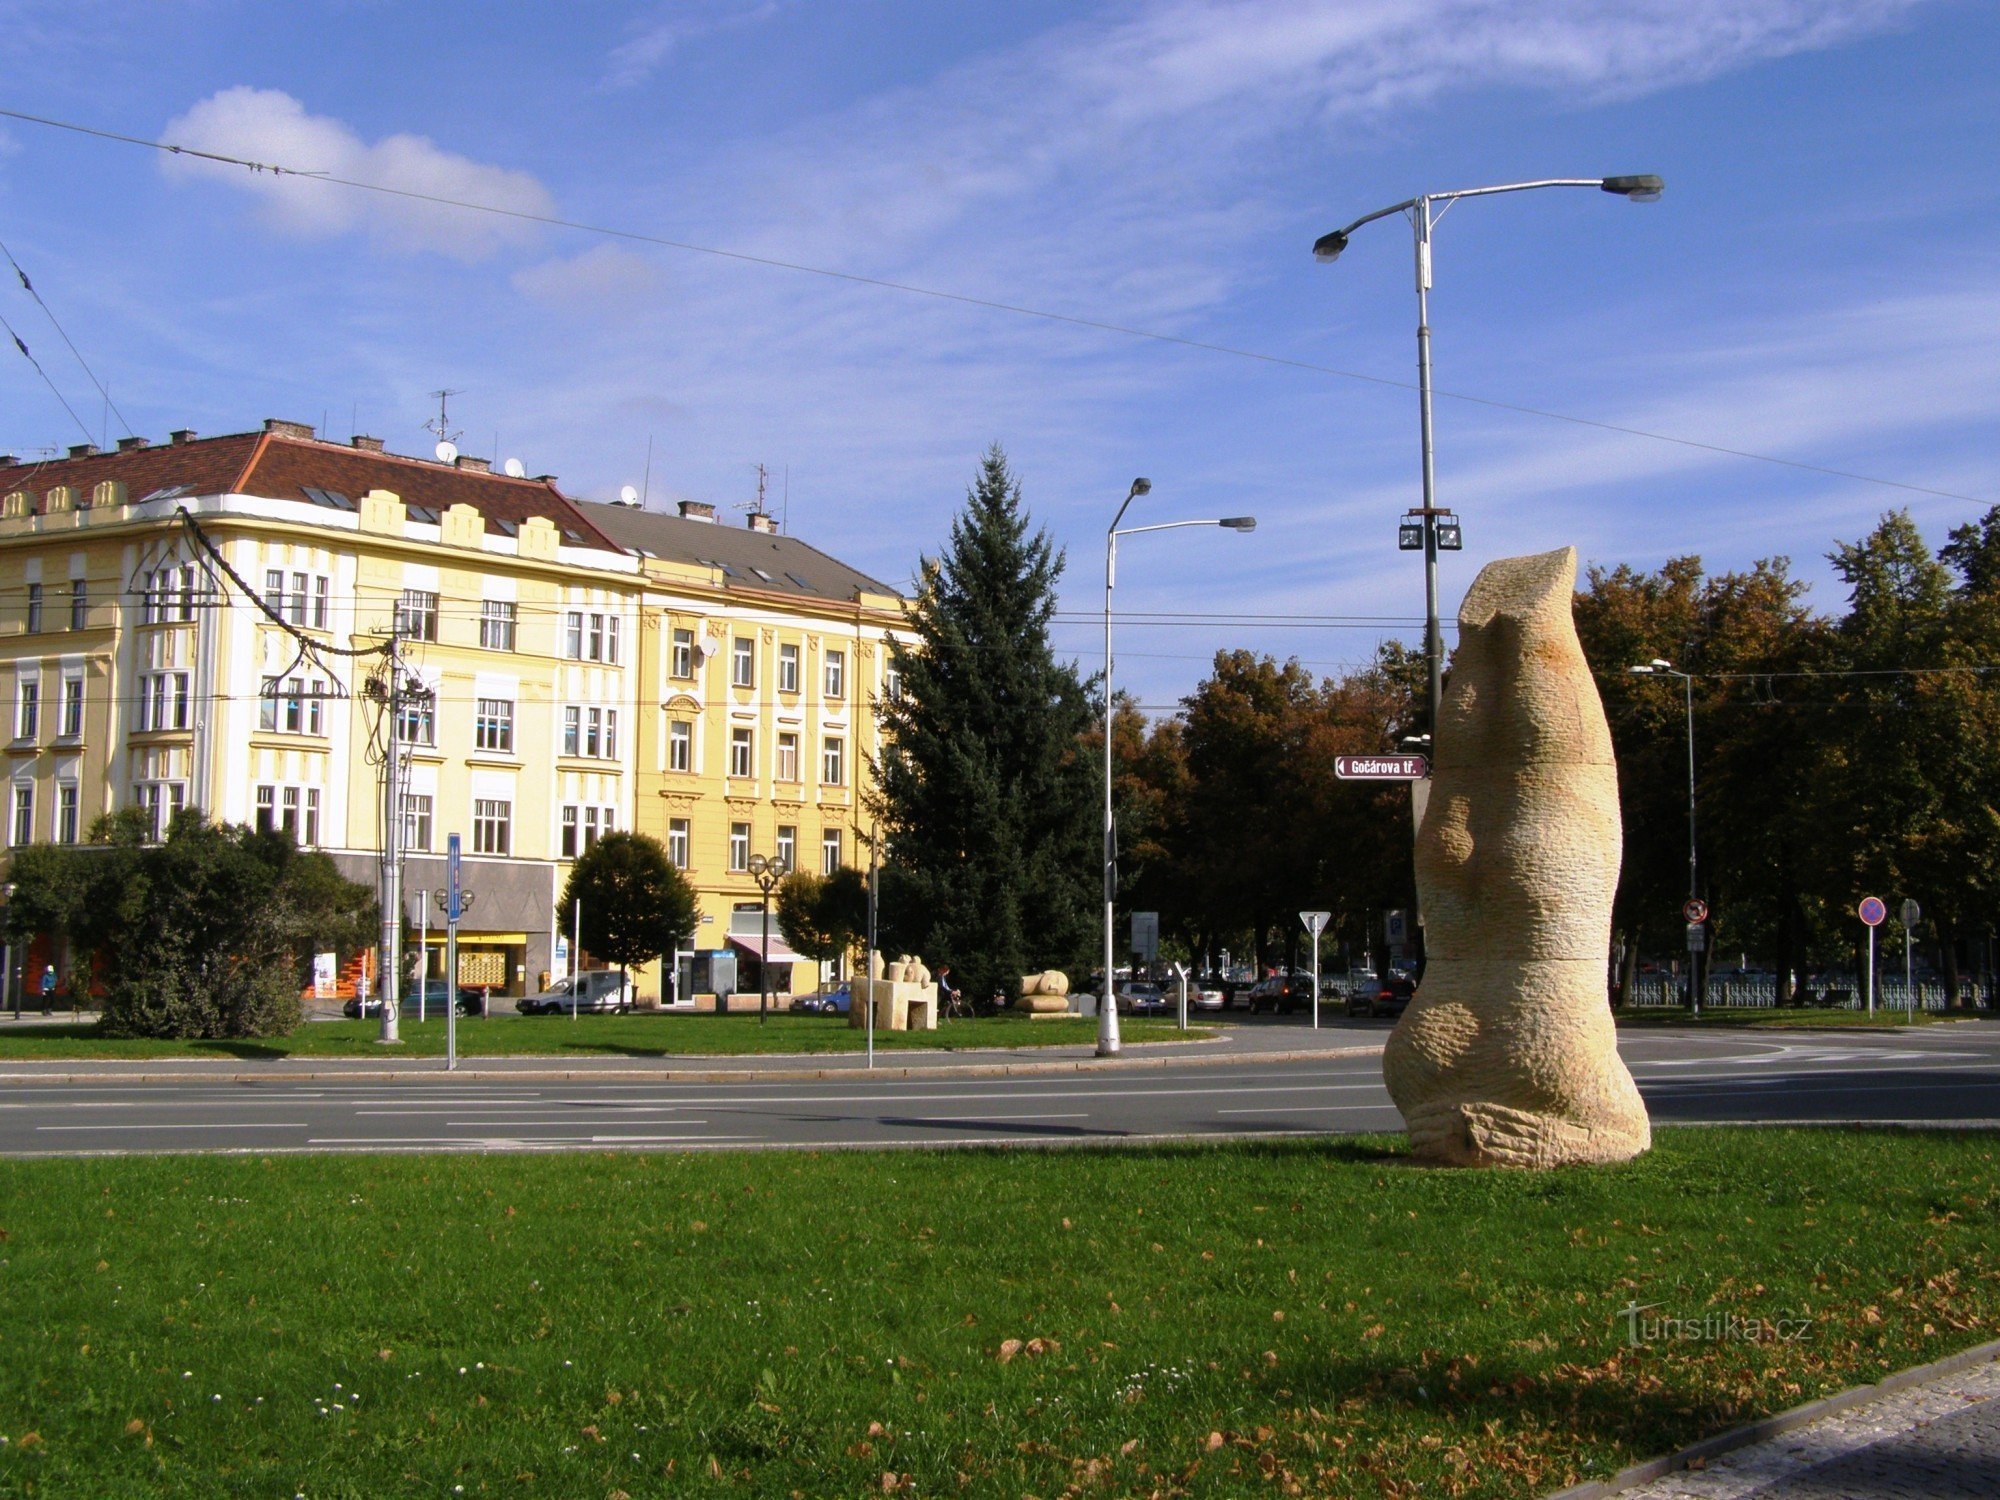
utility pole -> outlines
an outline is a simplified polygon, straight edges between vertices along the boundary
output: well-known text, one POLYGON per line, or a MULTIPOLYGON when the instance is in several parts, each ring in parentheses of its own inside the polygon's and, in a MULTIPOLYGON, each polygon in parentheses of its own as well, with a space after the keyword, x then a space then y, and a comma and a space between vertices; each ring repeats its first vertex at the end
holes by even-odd
POLYGON ((387 657, 388 686, 387 707, 390 725, 384 768, 384 835, 382 843, 379 897, 381 919, 378 972, 381 1027, 378 1041, 383 1044, 399 1044, 399 958, 402 915, 401 888, 401 852, 404 682, 400 650, 402 612, 399 605, 392 619, 387 657))

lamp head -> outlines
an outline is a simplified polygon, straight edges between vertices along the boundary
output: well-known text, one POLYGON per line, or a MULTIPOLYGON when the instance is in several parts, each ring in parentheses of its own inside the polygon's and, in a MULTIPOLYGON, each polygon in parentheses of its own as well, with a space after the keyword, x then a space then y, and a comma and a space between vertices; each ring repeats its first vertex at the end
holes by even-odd
POLYGON ((1655 658, 1650 663, 1651 668, 1656 671, 1672 670, 1672 663, 1664 659, 1655 658))
POLYGON ((1257 522, 1255 516, 1241 516, 1221 519, 1217 524, 1223 528, 1243 532, 1250 532, 1256 529, 1257 522))
POLYGON ((1337 260, 1348 244, 1348 236, 1345 231, 1336 230, 1321 237, 1314 243, 1313 252, 1315 258, 1323 263, 1331 263, 1337 260))
POLYGON ((754 875, 761 875, 765 870, 767 863, 766 857, 760 853, 750 855, 747 865, 748 871, 754 875))
POLYGON ((1650 665, 1642 664, 1634 664, 1625 669, 1628 675, 1639 675, 1644 676, 1653 675, 1653 669, 1650 665))
POLYGON ((1664 187, 1663 179, 1654 173, 1607 177, 1600 184, 1603 191, 1623 196, 1634 202, 1656 202, 1662 195, 1664 187))
POLYGON ((1149 479, 1141 477, 1133 479, 1127 499, 1149 494, 1152 487, 1149 479))

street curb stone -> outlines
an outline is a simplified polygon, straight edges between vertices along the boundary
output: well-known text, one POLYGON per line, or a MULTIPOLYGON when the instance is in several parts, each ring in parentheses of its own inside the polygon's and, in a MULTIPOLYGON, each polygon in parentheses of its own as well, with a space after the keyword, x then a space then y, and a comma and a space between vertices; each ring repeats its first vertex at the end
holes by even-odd
POLYGON ((1935 1379, 1939 1379, 2000 1358, 2000 1339, 1984 1343, 1927 1365, 1902 1370, 1873 1385, 1852 1388, 1726 1432, 1665 1455, 1632 1466, 1604 1479, 1589 1481, 1551 1494, 1546 1500, 1600 1500, 1687 1469, 1696 1464, 1797 1429, 1935 1379))

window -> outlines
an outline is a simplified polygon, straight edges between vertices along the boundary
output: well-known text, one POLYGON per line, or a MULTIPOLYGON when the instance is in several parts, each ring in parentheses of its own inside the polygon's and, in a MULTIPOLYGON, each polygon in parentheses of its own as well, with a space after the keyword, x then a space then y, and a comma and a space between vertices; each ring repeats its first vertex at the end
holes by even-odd
POLYGON ((562 807, 560 815, 560 847, 562 859, 573 859, 588 851, 601 836, 616 831, 616 811, 614 807, 570 804, 562 807))
POLYGON ((511 753, 513 748, 514 701, 482 698, 477 700, 475 727, 475 748, 481 751, 511 753))
POLYGON ((586 709, 583 743, 583 752, 587 757, 596 758, 601 754, 602 709, 593 706, 586 709))
MULTIPOLYGON (((177 594, 171 609, 174 619, 181 623, 193 622, 197 589, 196 584, 196 567, 191 563, 180 565, 177 571, 177 594)), ((184 794, 184 786, 179 783, 169 783, 170 795, 176 799, 184 794)), ((176 810, 180 804, 175 800, 172 804, 176 810)))
POLYGON ((402 843, 406 851, 428 851, 432 849, 434 800, 432 795, 406 793, 404 799, 404 823, 402 843))
POLYGON ((42 629, 43 586, 38 582, 27 584, 26 629, 29 633, 39 633, 42 629))
POLYGON ((83 578, 71 579, 70 590, 70 614, 69 629, 74 630, 82 630, 88 628, 89 602, 88 581, 83 578))
POLYGON ((574 805, 566 805, 561 808, 560 825, 560 857, 564 859, 574 859, 578 852, 578 807, 574 805))
POLYGON ((319 843, 320 799, 320 789, 308 787, 305 791, 305 813, 302 834, 302 843, 308 847, 317 847, 319 843))
POLYGON ((749 638, 738 637, 733 640, 731 681, 733 686, 747 688, 754 686, 755 642, 749 638))
POLYGON ((193 621, 196 589, 194 565, 190 564, 168 566, 140 575, 142 598, 141 624, 149 625, 193 621))
POLYGON ((407 639, 435 642, 438 638, 439 595, 434 591, 406 590, 401 595, 397 611, 397 628, 399 633, 407 639))
POLYGON ((17 714, 15 736, 17 740, 34 740, 38 739, 39 715, 39 681, 32 679, 24 679, 18 684, 17 714))
POLYGON ((619 654, 620 621, 615 613, 584 611, 568 611, 565 616, 564 653, 568 658, 616 664, 619 654))
POLYGON ((844 784, 844 738, 831 736, 825 739, 823 747, 822 780, 826 786, 839 786, 844 784))
POLYGON ((473 849, 476 854, 507 855, 511 847, 511 801, 475 798, 474 804, 473 849))
POLYGON ((885 667, 884 684, 884 696, 887 701, 894 702, 901 700, 903 686, 902 673, 899 667, 892 662, 885 667))
MULTIPOLYGON (((141 782, 134 785, 134 802, 146 819, 149 839, 156 842, 162 839, 174 815, 181 811, 185 804, 185 782, 141 782)), ((264 796, 265 788, 259 788, 259 828, 268 828, 267 805, 264 796)))
POLYGON ((294 627, 304 627, 307 622, 309 576, 303 572, 293 572, 291 576, 292 587, 287 603, 286 618, 294 627))
POLYGON ((750 824, 739 822, 730 824, 729 847, 729 871, 742 872, 748 870, 750 835, 750 824))
POLYGON ((398 739, 401 744, 431 747, 436 746, 435 698, 412 699, 405 696, 398 714, 398 739))
POLYGON ((604 716, 603 758, 616 760, 618 754, 617 745, 618 710, 614 708, 606 708, 604 716))
POLYGON ((282 812, 279 827, 297 843, 300 835, 300 795, 301 789, 295 786, 287 786, 282 789, 282 812))
POLYGON ((58 785, 58 807, 56 831, 56 841, 65 844, 76 844, 79 838, 79 786, 73 782, 65 782, 58 785))
POLYGON ((34 789, 32 784, 16 783, 13 792, 13 810, 10 842, 15 847, 25 846, 33 841, 34 812, 34 789))
MULTIPOLYGON (((268 677, 264 684, 264 696, 260 706, 259 724, 262 729, 287 733, 319 735, 323 732, 323 700, 326 689, 325 680, 315 679, 309 684, 301 678, 283 680, 268 677)), ((151 727, 166 728, 166 724, 156 721, 151 727)))
POLYGON ((782 825, 777 828, 775 851, 777 857, 787 870, 797 870, 796 849, 796 826, 782 825))
POLYGON ((839 828, 824 830, 822 840, 822 873, 830 875, 841 868, 843 852, 843 835, 839 828))
POLYGON ((486 600, 481 603, 480 644, 482 648, 497 651, 513 652, 516 648, 517 604, 511 601, 486 600))
POLYGON ((844 698, 845 651, 827 650, 824 660, 824 691, 826 699, 837 700, 844 698))
POLYGON ((314 581, 313 624, 316 629, 327 629, 329 624, 330 579, 324 575, 318 575, 314 581))
POLYGON ((275 826, 275 786, 266 784, 256 787, 256 810, 254 826, 260 832, 270 832, 275 826))
POLYGON ((799 735, 795 732, 779 732, 777 739, 777 754, 775 780, 782 782, 797 782, 799 778, 799 735))
POLYGON ((268 610, 279 618, 283 617, 285 610, 285 576, 282 569, 266 569, 263 601, 268 610))
POLYGON ((667 845, 667 851, 670 862, 675 868, 683 870, 689 869, 691 840, 690 820, 683 818, 669 819, 667 845))
POLYGON ((686 773, 691 770, 692 726, 688 721, 669 721, 668 760, 668 770, 686 773))
POLYGON ((73 740, 81 737, 83 724, 84 682, 80 676, 69 676, 64 678, 62 686, 62 699, 59 732, 60 737, 73 740))
POLYGON ((799 691, 800 648, 795 644, 787 644, 779 646, 778 671, 778 688, 780 692, 795 694, 799 691))
POLYGON ((729 776, 737 778, 749 778, 753 773, 753 730, 739 727, 731 730, 729 762, 729 776))
POLYGON ((694 672, 694 633, 692 629, 675 628, 672 632, 671 643, 670 676, 675 679, 685 680, 692 679, 694 672))
POLYGON ((566 616, 565 637, 565 656, 571 659, 583 659, 583 613, 578 611, 569 611, 566 616))

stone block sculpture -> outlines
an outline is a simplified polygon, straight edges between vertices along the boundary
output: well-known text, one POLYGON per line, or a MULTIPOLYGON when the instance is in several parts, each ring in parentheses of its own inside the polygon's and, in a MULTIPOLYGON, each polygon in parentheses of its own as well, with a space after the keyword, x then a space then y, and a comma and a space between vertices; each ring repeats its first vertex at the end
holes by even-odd
POLYGON ((854 1002, 850 1007, 850 1027, 859 1028, 866 1026, 869 1007, 873 1006, 878 1030, 935 1030, 938 1023, 936 990, 933 975, 921 960, 906 954, 886 964, 879 952, 870 954, 867 966, 869 978, 854 980, 854 1002))
POLYGON ((1492 562, 1478 574, 1459 611, 1460 636, 1435 735, 1432 781, 1414 857, 1428 955, 1422 983, 1384 1049, 1384 1075, 1419 1159, 1442 1164, 1541 1167, 1626 1160, 1650 1147, 1649 1116, 1617 1049, 1606 989, 1611 913, 1622 849, 1616 770, 1606 718, 1572 621, 1575 549, 1492 562))
POLYGON ((1069 1015, 1068 992, 1069 982, 1064 972, 1051 970, 1022 977, 1014 1009, 1035 1018, 1058 1017, 1069 1015))

